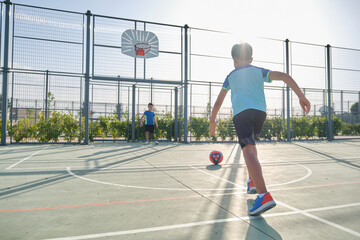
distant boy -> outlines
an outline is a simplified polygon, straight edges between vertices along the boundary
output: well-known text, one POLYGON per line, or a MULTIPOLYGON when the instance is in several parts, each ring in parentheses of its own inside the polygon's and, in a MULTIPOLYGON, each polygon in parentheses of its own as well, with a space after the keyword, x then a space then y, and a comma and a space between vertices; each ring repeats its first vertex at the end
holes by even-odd
POLYGON ((157 129, 158 127, 158 125, 155 117, 155 113, 151 110, 153 110, 153 105, 154 104, 150 103, 148 105, 148 110, 143 113, 145 114, 141 117, 140 122, 140 128, 141 126, 142 128, 144 116, 145 118, 145 134, 146 140, 145 144, 148 145, 149 143, 149 133, 152 133, 154 136, 155 144, 157 145, 158 143, 155 132, 155 124, 157 129))
POLYGON ((223 87, 219 94, 212 111, 209 130, 211 135, 215 135, 216 125, 215 119, 218 112, 228 91, 231 90, 231 99, 233 111, 233 122, 235 126, 239 141, 247 167, 249 174, 249 179, 247 183, 247 193, 259 193, 255 201, 253 206, 249 211, 249 215, 258 215, 276 206, 276 204, 269 192, 267 191, 260 164, 257 157, 257 151, 255 143, 255 139, 261 130, 266 117, 266 106, 264 90, 264 82, 272 83, 272 80, 281 80, 287 84, 298 96, 300 105, 307 115, 310 110, 310 103, 306 98, 292 77, 284 73, 257 67, 250 65, 252 61, 252 47, 247 43, 242 43, 233 45, 231 52, 235 69, 228 75, 223 84, 223 87))

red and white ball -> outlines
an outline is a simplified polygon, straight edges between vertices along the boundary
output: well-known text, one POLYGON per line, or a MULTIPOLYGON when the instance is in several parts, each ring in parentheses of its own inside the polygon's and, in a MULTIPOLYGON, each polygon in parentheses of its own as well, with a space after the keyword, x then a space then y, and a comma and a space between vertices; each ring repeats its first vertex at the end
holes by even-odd
POLYGON ((217 165, 222 162, 223 158, 223 156, 222 152, 218 151, 212 151, 209 156, 210 161, 215 165, 217 165))

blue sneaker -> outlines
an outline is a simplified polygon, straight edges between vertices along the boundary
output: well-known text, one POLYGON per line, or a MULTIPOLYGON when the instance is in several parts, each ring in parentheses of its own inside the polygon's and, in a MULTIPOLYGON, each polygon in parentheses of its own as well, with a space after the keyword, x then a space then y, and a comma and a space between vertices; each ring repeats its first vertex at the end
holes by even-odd
POLYGON ((253 181, 250 179, 247 181, 247 193, 249 194, 253 194, 257 193, 257 191, 253 181))
POLYGON ((249 215, 253 216, 255 215, 259 215, 272 208, 276 206, 276 204, 268 191, 264 196, 261 197, 258 195, 255 201, 253 206, 249 211, 249 215))

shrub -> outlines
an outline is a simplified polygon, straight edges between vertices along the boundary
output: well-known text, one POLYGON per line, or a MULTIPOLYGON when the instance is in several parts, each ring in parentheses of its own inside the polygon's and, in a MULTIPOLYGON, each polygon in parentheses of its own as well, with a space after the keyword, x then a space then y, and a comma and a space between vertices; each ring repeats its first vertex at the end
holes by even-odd
POLYGON ((268 140, 271 140, 273 135, 271 128, 271 124, 272 120, 270 119, 266 119, 264 123, 261 131, 259 135, 257 136, 260 138, 268 140))
POLYGON ((190 126, 190 130, 193 135, 194 136, 196 141, 198 141, 202 139, 203 138, 207 139, 210 137, 209 128, 209 120, 208 118, 200 117, 190 117, 191 124, 190 126))
POLYGON ((235 127, 232 120, 232 117, 228 117, 230 118, 224 120, 220 120, 217 127, 217 133, 218 135, 223 141, 227 139, 228 138, 232 141, 235 139, 236 133, 235 127))
POLYGON ((52 112, 51 116, 45 119, 41 113, 39 116, 40 121, 35 124, 37 131, 36 135, 36 139, 40 142, 47 142, 51 141, 58 142, 58 140, 63 130, 62 123, 63 125, 63 117, 61 113, 55 111, 53 112, 52 112))
MULTIPOLYGON (((13 127, 13 138, 16 142, 27 141, 30 139, 35 139, 40 142, 58 141, 60 136, 63 136, 65 141, 69 142, 74 141, 79 134, 82 140, 84 139, 85 121, 85 117, 81 117, 81 133, 79 133, 79 121, 73 118, 72 112, 62 114, 55 111, 46 120, 41 113, 38 117, 39 121, 35 124, 28 118, 20 119, 13 127)), ((116 114, 105 117, 99 117, 98 121, 89 121, 89 138, 91 142, 96 137, 110 137, 117 139, 122 137, 131 139, 131 122, 125 121, 119 121, 116 114)), ((316 136, 320 138, 327 137, 327 121, 325 117, 319 117, 315 116, 311 117, 304 116, 291 118, 291 129, 293 138, 310 138, 316 136)), ((286 125, 281 117, 266 119, 261 132, 258 137, 269 140, 275 139, 279 140, 283 139, 286 125)), ((206 117, 190 117, 191 123, 191 128, 189 120, 188 127, 195 139, 197 141, 210 139, 209 128, 209 119, 206 117)), ((159 126, 156 130, 157 138, 171 140, 174 136, 174 119, 172 119, 172 115, 169 113, 162 115, 157 115, 156 118, 159 126)), ((211 136, 212 140, 216 141, 219 136, 223 140, 234 140, 236 135, 236 131, 232 121, 232 117, 219 121, 216 134, 217 136, 211 136)), ((336 137, 340 132, 343 135, 360 135, 360 124, 350 124, 343 122, 337 117, 333 117, 333 133, 336 137)), ((140 116, 136 114, 135 119, 135 140, 145 139, 144 128, 139 128, 140 116)), ((184 120, 182 117, 179 121, 179 139, 183 138, 184 129, 183 126, 184 120)), ((9 132, 10 126, 8 121, 7 128, 9 132)))
POLYGON ((315 132, 317 137, 322 138, 327 137, 327 121, 325 117, 314 117, 313 120, 314 125, 316 129, 315 132))
POLYGON ((332 118, 333 126, 333 132, 334 136, 337 136, 338 134, 341 130, 341 119, 338 117, 334 117, 332 118))
POLYGON ((342 123, 341 128, 341 134, 344 136, 353 136, 360 135, 360 124, 356 124, 342 123))
POLYGON ((31 125, 31 123, 29 119, 25 117, 24 119, 20 119, 12 128, 13 138, 15 141, 16 142, 27 141, 30 139, 35 137, 36 131, 36 127, 35 125, 31 125))
POLYGON ((284 134, 283 119, 280 117, 276 117, 268 120, 272 121, 271 122, 271 126, 272 136, 278 140, 282 140, 284 136, 284 134))
MULTIPOLYGON (((92 141, 93 141, 95 137, 101 136, 100 126, 98 121, 89 121, 89 140, 92 141)), ((85 117, 82 117, 81 120, 81 140, 83 141, 85 138, 85 117)))
POLYGON ((117 119, 117 115, 116 114, 111 117, 110 126, 110 135, 115 139, 117 139, 121 137, 126 137, 127 135, 127 122, 125 121, 120 121, 117 119))
POLYGON ((99 128, 101 132, 101 136, 104 138, 107 137, 110 130, 110 123, 111 117, 109 116, 104 116, 106 117, 101 116, 98 118, 99 128))
POLYGON ((74 141, 76 136, 77 136, 79 125, 78 121, 74 119, 72 114, 69 110, 69 114, 63 114, 62 117, 63 123, 63 127, 64 139, 68 142, 74 141))
POLYGON ((173 138, 174 134, 173 130, 174 128, 174 121, 172 118, 171 113, 168 113, 161 116, 157 115, 156 114, 156 119, 158 124, 158 128, 156 128, 156 134, 159 139, 162 138, 166 138, 164 139, 170 140, 173 138))
POLYGON ((305 137, 307 140, 309 137, 313 137, 315 132, 315 126, 312 118, 311 118, 304 116, 305 117, 292 118, 291 124, 292 124, 291 128, 292 130, 292 134, 293 138, 299 138, 301 139, 305 137))

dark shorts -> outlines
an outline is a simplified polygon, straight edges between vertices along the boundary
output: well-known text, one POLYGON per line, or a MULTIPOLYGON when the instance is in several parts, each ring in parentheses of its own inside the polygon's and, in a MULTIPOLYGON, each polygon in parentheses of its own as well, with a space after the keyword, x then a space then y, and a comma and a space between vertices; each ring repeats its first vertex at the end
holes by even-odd
POLYGON ((145 125, 145 132, 149 132, 153 134, 154 134, 155 130, 155 126, 153 125, 145 125))
POLYGON ((233 117, 233 121, 238 137, 241 148, 243 148, 248 144, 255 145, 255 139, 260 132, 262 128, 264 122, 266 118, 266 113, 262 111, 254 109, 248 109, 239 113, 233 117))

